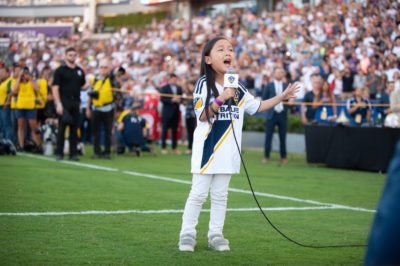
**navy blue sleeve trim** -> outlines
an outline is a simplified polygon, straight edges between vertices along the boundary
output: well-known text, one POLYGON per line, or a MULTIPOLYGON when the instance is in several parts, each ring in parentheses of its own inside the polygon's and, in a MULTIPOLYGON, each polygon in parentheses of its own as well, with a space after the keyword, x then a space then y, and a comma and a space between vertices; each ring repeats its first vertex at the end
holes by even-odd
POLYGON ((239 83, 239 87, 244 93, 248 92, 248 91, 244 85, 240 82, 239 83))
POLYGON ((201 89, 202 91, 203 84, 206 80, 206 78, 207 77, 203 76, 196 82, 194 93, 197 94, 201 94, 201 89))

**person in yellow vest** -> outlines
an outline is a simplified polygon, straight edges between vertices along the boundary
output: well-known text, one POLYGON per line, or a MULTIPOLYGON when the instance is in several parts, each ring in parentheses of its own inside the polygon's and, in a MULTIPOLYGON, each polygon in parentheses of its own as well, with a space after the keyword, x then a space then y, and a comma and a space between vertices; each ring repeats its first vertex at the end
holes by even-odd
POLYGON ((40 151, 40 146, 41 144, 39 132, 37 130, 37 113, 36 106, 37 102, 35 94, 39 91, 39 85, 36 80, 33 80, 30 72, 28 67, 24 67, 18 78, 15 83, 12 93, 16 97, 15 114, 17 119, 18 129, 17 128, 18 145, 20 149, 24 148, 25 144, 25 138, 26 134, 25 129, 27 120, 31 131, 31 136, 36 146, 36 151, 40 151))
POLYGON ((89 93, 88 106, 86 109, 86 113, 87 117, 92 119, 92 124, 93 144, 94 152, 92 158, 96 159, 100 158, 111 159, 111 137, 114 115, 114 111, 113 82, 110 73, 110 69, 108 60, 101 60, 99 66, 99 73, 92 82, 92 89, 89 93), (101 149, 100 132, 102 125, 104 129, 104 150, 101 149))
POLYGON ((12 90, 15 84, 15 82, 19 75, 22 69, 20 64, 14 63, 11 69, 12 75, 3 81, 0 85, 0 105, 2 105, 2 108, 0 117, 2 121, 3 125, 3 137, 10 140, 14 143, 17 143, 16 136, 15 124, 16 126, 14 110, 15 104, 14 97, 12 97, 12 90))
POLYGON ((45 123, 46 119, 45 108, 47 103, 48 93, 48 88, 49 88, 47 80, 48 77, 50 72, 50 68, 47 66, 45 66, 42 71, 41 75, 40 76, 38 75, 36 79, 37 83, 39 87, 39 90, 35 93, 36 97, 37 120, 39 127, 45 123))
POLYGON ((6 87, 9 82, 5 83, 5 81, 8 81, 10 77, 10 71, 8 67, 4 66, 0 66, 0 138, 5 138, 6 133, 5 130, 4 122, 2 117, 3 115, 3 110, 4 106, 7 96, 7 89, 6 87))

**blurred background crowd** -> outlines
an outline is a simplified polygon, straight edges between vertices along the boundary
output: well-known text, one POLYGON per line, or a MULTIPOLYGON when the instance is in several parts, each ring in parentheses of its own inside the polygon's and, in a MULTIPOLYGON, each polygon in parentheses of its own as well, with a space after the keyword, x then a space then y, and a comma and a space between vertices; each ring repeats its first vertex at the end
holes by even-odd
MULTIPOLYGON (((123 111, 132 110, 145 121, 143 135, 146 140, 159 141, 162 125, 162 96, 170 97, 161 91, 164 86, 170 84, 182 88, 178 131, 179 139, 185 141, 193 131, 186 132, 187 123, 193 118, 191 97, 194 84, 199 77, 201 53, 204 44, 211 38, 222 35, 231 39, 235 49, 238 72, 241 80, 255 97, 263 98, 265 87, 276 78, 274 71, 279 68, 284 70, 282 79, 284 83, 301 82, 302 86, 295 104, 290 105, 290 114, 301 117, 302 123, 349 124, 353 126, 400 126, 400 24, 399 1, 381 0, 364 1, 323 1, 318 5, 305 5, 299 8, 291 3, 280 2, 272 12, 265 11, 257 13, 245 8, 233 10, 230 14, 216 14, 212 16, 200 11, 189 19, 175 18, 154 19, 148 26, 140 28, 122 27, 105 38, 92 38, 85 30, 80 36, 48 37, 43 35, 33 41, 22 38, 12 41, 7 48, 1 50, 0 75, 1 134, 15 143, 19 149, 26 149, 26 142, 18 142, 18 134, 22 134, 33 141, 38 152, 43 152, 42 146, 45 139, 45 125, 57 126, 55 108, 51 89, 54 71, 65 62, 65 50, 69 47, 74 47, 77 53, 76 64, 84 71, 86 83, 81 92, 81 116, 79 120, 79 138, 82 143, 91 143, 91 119, 86 114, 88 94, 100 72, 101 62, 108 62, 109 72, 118 79, 113 84, 114 92, 113 143, 119 143, 116 135, 123 111), (14 89, 16 81, 9 85, 11 79, 17 80, 24 70, 30 80, 37 80, 34 97, 37 102, 32 106, 38 111, 34 122, 27 123, 32 129, 18 133, 26 124, 18 123, 10 113, 12 109, 12 97, 18 98, 19 90, 14 89), (15 120, 10 124, 6 115, 15 120), (40 134, 41 138, 36 140, 33 136, 40 134)), ((190 153, 190 143, 187 152, 190 153)))

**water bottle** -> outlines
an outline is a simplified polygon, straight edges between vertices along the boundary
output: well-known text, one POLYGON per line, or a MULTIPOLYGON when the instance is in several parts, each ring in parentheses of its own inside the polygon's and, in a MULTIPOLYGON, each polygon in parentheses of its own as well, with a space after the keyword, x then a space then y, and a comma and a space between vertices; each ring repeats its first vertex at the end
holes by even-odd
POLYGON ((327 115, 328 117, 327 112, 327 108, 324 106, 322 109, 321 116, 321 120, 327 120, 327 115))

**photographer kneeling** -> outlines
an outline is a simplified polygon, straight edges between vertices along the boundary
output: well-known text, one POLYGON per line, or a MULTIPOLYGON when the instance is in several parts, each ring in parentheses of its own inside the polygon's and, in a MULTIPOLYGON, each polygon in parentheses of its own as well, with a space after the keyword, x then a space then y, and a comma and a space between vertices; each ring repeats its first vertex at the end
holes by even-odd
POLYGON ((92 128, 94 152, 92 156, 93 159, 103 158, 110 159, 111 157, 111 137, 114 115, 114 101, 113 90, 112 90, 114 81, 110 72, 109 64, 108 60, 102 60, 99 65, 99 73, 92 83, 92 90, 88 92, 89 99, 88 100, 88 105, 86 112, 87 117, 92 118, 92 128), (101 150, 100 132, 102 125, 104 129, 104 151, 101 150))

